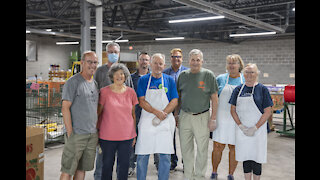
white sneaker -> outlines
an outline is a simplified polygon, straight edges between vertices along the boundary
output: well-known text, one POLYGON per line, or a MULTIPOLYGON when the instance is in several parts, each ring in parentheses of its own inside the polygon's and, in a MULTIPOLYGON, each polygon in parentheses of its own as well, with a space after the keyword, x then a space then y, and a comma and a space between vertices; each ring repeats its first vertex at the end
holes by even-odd
POLYGON ((135 169, 130 167, 128 171, 128 176, 133 176, 135 173, 135 169))

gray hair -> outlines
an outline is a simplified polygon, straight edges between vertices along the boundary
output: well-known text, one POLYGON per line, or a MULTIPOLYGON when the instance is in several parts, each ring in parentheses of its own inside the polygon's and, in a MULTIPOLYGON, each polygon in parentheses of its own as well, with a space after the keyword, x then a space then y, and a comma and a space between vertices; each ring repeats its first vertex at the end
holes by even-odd
POLYGON ((118 43, 114 42, 111 42, 107 44, 106 47, 106 51, 108 51, 108 47, 115 46, 119 49, 120 52, 120 45, 118 43))
POLYGON ((251 67, 250 66, 254 68, 256 70, 257 76, 256 80, 258 83, 260 72, 260 70, 259 70, 257 65, 254 63, 249 63, 244 67, 243 71, 245 71, 247 67, 251 67))
POLYGON ((189 53, 189 59, 190 59, 192 55, 200 55, 201 60, 203 60, 203 54, 201 50, 197 49, 192 49, 189 53))
POLYGON ((112 83, 114 83, 113 79, 114 73, 118 71, 119 70, 123 70, 125 77, 125 81, 127 80, 130 75, 130 73, 127 67, 122 63, 113 63, 110 68, 108 72, 108 75, 112 83))
POLYGON ((150 62, 151 64, 153 60, 156 56, 157 57, 163 60, 165 65, 165 55, 160 53, 156 53, 154 54, 153 54, 151 58, 150 62))
POLYGON ((81 58, 82 61, 84 61, 86 55, 88 54, 92 54, 97 57, 95 52, 90 50, 86 50, 88 51, 83 52, 81 58))

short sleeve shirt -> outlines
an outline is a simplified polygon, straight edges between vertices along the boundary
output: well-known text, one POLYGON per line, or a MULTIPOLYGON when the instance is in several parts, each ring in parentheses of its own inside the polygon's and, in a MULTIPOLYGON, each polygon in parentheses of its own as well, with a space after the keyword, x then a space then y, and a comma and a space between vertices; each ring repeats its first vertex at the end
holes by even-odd
POLYGON ((97 132, 96 128, 97 118, 97 108, 99 95, 99 91, 97 85, 95 81, 89 82, 84 79, 80 73, 78 73, 67 80, 63 87, 62 96, 62 101, 65 100, 70 101, 72 104, 70 108, 72 124, 73 132, 78 134, 95 133, 97 132))
POLYGON ((180 94, 181 98, 181 109, 186 112, 195 113, 202 112, 210 108, 210 100, 212 94, 217 92, 218 90, 217 82, 214 73, 210 70, 203 68, 201 68, 200 72, 196 73, 191 73, 190 69, 181 72, 178 79, 177 84, 177 89, 180 94))
MULTIPOLYGON (((218 90, 218 94, 219 96, 221 92, 225 86, 227 81, 228 75, 228 73, 224 73, 226 74, 220 74, 217 78, 218 87, 219 91, 218 90)), ((240 83, 241 85, 241 79, 239 78, 243 78, 242 79, 243 84, 245 81, 244 77, 241 73, 241 76, 236 78, 231 78, 229 75, 229 79, 228 84, 233 85, 237 85, 237 87, 240 83)))
MULTIPOLYGON (((259 83, 255 86, 254 91, 253 98, 256 105, 262 114, 264 113, 264 109, 268 107, 273 106, 273 102, 268 89, 263 84, 259 83)), ((238 95, 240 90, 242 86, 242 84, 238 86, 234 89, 234 90, 229 101, 229 103, 236 106, 237 102, 238 95)), ((253 87, 248 87, 245 85, 240 95, 240 97, 244 97, 251 96, 252 91, 253 87)))
POLYGON ((139 103, 134 89, 127 87, 126 91, 122 93, 116 93, 111 90, 109 85, 101 89, 100 94, 99 104, 103 105, 103 109, 101 113, 101 121, 99 133, 99 138, 104 140, 115 141, 119 141, 128 140, 133 138, 137 136, 136 134, 134 120, 132 116, 132 110, 135 105, 139 103))
MULTIPOLYGON (((177 92, 176 85, 173 78, 166 74, 162 73, 163 77, 164 84, 164 88, 169 102, 173 99, 179 97, 177 92)), ((140 78, 138 82, 138 86, 137 93, 138 97, 140 97, 145 96, 149 79, 151 75, 151 73, 148 74, 141 77, 140 78)), ((161 78, 157 78, 151 77, 151 81, 150 84, 149 89, 162 89, 162 82, 161 78)))

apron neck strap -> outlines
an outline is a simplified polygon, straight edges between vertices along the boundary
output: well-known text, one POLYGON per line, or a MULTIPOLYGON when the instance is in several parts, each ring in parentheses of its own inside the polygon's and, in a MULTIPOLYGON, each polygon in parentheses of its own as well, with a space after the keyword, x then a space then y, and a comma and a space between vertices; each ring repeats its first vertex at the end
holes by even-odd
MULTIPOLYGON (((241 88, 239 92, 238 97, 240 97, 240 95, 245 85, 245 83, 244 83, 241 88)), ((251 95, 255 94, 254 93, 255 86, 258 84, 254 84, 251 95)))
POLYGON ((229 74, 228 72, 226 84, 228 84, 229 78, 229 74))
MULTIPOLYGON (((243 76, 240 72, 240 79, 242 85, 243 83, 243 79, 242 78, 243 76)), ((228 72, 226 84, 228 84, 229 78, 229 74, 228 72)))
POLYGON ((255 83, 252 90, 252 96, 254 93, 254 89, 256 85, 255 83))
MULTIPOLYGON (((149 88, 152 76, 151 72, 150 74, 149 81, 148 80, 147 91, 149 88)), ((164 89, 164 85, 163 74, 161 76, 162 86, 164 89)))

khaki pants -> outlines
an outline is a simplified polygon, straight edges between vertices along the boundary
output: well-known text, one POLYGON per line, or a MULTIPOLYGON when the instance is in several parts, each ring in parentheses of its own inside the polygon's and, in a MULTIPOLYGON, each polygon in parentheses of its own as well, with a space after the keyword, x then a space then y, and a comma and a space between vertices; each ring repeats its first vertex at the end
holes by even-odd
POLYGON ((179 117, 179 128, 180 144, 182 156, 184 167, 184 174, 186 178, 191 179, 201 180, 205 179, 205 175, 207 167, 208 155, 209 133, 208 123, 210 116, 209 111, 198 115, 193 115, 185 112, 181 109, 179 117), (197 149, 196 160, 194 160, 194 139, 196 143, 197 149))

